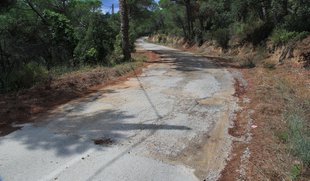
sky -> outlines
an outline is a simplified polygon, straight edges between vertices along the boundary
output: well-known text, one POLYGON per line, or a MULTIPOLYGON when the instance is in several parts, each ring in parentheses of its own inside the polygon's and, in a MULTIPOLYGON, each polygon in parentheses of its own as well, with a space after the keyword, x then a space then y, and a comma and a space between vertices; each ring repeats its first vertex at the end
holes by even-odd
MULTIPOLYGON (((102 9, 102 11, 106 13, 106 12, 110 12, 111 14, 111 8, 112 4, 114 4, 115 10, 116 13, 119 9, 118 6, 118 0, 101 0, 103 4, 102 9)), ((160 0, 154 0, 157 2, 160 0)))
POLYGON ((102 8, 103 12, 110 12, 111 14, 111 8, 112 4, 114 4, 115 10, 115 12, 117 12, 119 8, 118 7, 118 0, 101 0, 103 4, 102 8))

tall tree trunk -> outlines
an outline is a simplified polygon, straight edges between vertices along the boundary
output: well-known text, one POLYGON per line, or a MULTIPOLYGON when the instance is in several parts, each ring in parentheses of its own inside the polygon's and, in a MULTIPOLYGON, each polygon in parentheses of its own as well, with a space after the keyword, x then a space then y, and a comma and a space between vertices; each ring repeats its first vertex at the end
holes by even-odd
POLYGON ((130 60, 131 58, 130 46, 129 35, 129 24, 128 7, 127 0, 119 0, 120 15, 121 19, 121 33, 122 45, 122 49, 125 61, 126 60, 130 60))

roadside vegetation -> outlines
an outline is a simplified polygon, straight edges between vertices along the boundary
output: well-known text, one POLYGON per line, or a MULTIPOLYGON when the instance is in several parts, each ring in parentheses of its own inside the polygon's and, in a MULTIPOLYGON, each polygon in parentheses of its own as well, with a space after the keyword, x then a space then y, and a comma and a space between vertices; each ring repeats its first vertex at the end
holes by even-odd
POLYGON ((102 3, 100 0, 88 0, 84 1, 78 0, 7 0, 1 1, 0 8, 0 92, 4 93, 32 87, 36 83, 48 80, 59 74, 71 71, 88 68, 94 68, 104 66, 108 67, 131 60, 129 53, 134 50, 134 40, 145 32, 138 22, 141 19, 148 17, 152 1, 145 1, 139 4, 135 1, 128 2, 128 10, 130 10, 131 16, 136 21, 130 21, 131 29, 127 28, 127 47, 123 48, 121 28, 121 22, 120 13, 111 14, 103 13, 101 9, 102 3), (128 55, 124 56, 123 51, 126 51, 128 55))
POLYGON ((246 77, 250 84, 244 96, 251 98, 251 102, 247 107, 247 111, 252 110, 256 112, 252 115, 253 123, 259 127, 252 131, 253 135, 252 144, 248 145, 252 151, 251 168, 251 174, 252 178, 258 177, 261 180, 269 179, 280 180, 309 180, 309 157, 310 153, 309 148, 310 141, 309 132, 310 121, 309 109, 310 107, 309 102, 310 98, 309 85, 310 75, 308 70, 293 68, 289 66, 282 66, 275 69, 267 69, 263 67, 252 69, 242 69, 243 73, 246 77))

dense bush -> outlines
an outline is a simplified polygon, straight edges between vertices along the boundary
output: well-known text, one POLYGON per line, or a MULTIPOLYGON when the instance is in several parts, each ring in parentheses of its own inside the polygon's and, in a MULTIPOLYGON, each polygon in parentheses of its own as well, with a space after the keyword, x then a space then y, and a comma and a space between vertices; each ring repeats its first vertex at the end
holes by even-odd
POLYGON ((99 64, 108 65, 110 60, 109 57, 114 51, 114 46, 117 35, 119 31, 118 20, 118 15, 104 15, 101 11, 101 1, 97 0, 87 0, 83 1, 73 0, 69 0, 64 4, 57 1, 31 1, 15 0, 0 7, 0 90, 5 91, 22 88, 29 87, 40 80, 39 75, 44 79, 44 69, 51 70, 55 67, 66 67, 79 66, 87 64, 99 64), (38 62, 35 66, 33 62, 38 62))
POLYGON ((92 15, 87 29, 83 38, 79 42, 77 46, 74 51, 75 58, 81 62, 79 63, 94 64, 109 64, 107 57, 109 55, 114 51, 114 45, 116 38, 117 33, 109 25, 106 19, 102 14, 97 13, 92 15))
POLYGON ((274 45, 283 45, 287 43, 292 40, 299 40, 304 38, 310 33, 306 32, 302 32, 290 31, 284 29, 278 28, 279 29, 275 29, 270 37, 270 39, 274 45))
POLYGON ((253 32, 248 33, 246 39, 247 41, 252 43, 254 46, 258 45, 263 41, 267 39, 272 32, 273 28, 273 25, 269 23, 265 23, 253 30, 253 32))
POLYGON ((216 29, 218 30, 214 31, 213 36, 216 41, 221 47, 226 48, 228 47, 228 43, 230 39, 229 29, 225 28, 221 29, 216 29))
POLYGON ((46 80, 48 77, 48 73, 47 69, 43 66, 39 64, 34 62, 31 62, 24 65, 13 71, 8 75, 6 80, 5 83, 6 91, 12 90, 16 90, 24 88, 28 88, 39 82, 46 80))
POLYGON ((157 10, 154 14, 159 19, 155 23, 157 29, 154 29, 157 33, 172 34, 176 36, 182 36, 191 42, 195 42, 201 45, 203 41, 215 39, 219 45, 225 48, 227 47, 228 38, 231 40, 230 45, 242 44, 247 42, 257 46, 266 41, 272 32, 277 33, 277 31, 274 31, 275 27, 280 27, 288 31, 288 32, 278 32, 283 35, 272 35, 279 42, 284 43, 288 39, 298 36, 297 33, 306 32, 310 32, 310 1, 290 0, 276 1, 260 0, 262 1, 252 0, 245 1, 241 0, 230 1, 224 0, 192 1, 179 1, 161 0, 159 4, 161 9, 157 10), (280 39, 274 36, 280 36, 280 39), (295 32, 293 34, 289 32, 295 32), (229 33, 227 32, 229 28, 229 33))

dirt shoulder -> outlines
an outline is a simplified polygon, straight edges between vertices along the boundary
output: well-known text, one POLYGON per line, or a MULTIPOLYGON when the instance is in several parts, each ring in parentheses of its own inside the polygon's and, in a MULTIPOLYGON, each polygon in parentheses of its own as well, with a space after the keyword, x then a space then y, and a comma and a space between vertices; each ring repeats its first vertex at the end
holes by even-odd
POLYGON ((33 88, 13 93, 3 94, 0 97, 0 136, 3 136, 21 128, 21 127, 17 125, 33 122, 40 119, 36 119, 51 110, 52 110, 58 106, 78 98, 84 97, 108 85, 115 84, 121 81, 124 81, 136 74, 141 72, 143 67, 147 66, 149 62, 156 61, 159 57, 155 54, 148 51, 139 51, 132 55, 141 61, 137 62, 127 63, 108 68, 100 67, 89 70, 73 72, 52 80, 50 82, 34 86, 33 88), (143 62, 143 60, 147 60, 147 62, 143 62))
MULTIPOLYGON (((291 101, 297 102, 301 103, 300 107, 296 107, 299 111, 308 112, 310 107, 306 107, 307 101, 310 97, 309 87, 310 83, 310 72, 304 69, 298 69, 287 66, 281 66, 274 70, 270 70, 263 68, 243 69, 239 69, 248 83, 246 88, 236 85, 239 99, 239 105, 242 109, 238 112, 234 127, 230 131, 231 135, 238 138, 251 136, 249 142, 243 141, 235 141, 233 145, 233 152, 226 168, 222 174, 222 180, 235 180, 239 179, 252 180, 307 180, 310 178, 307 174, 309 171, 307 165, 302 164, 301 160, 294 154, 288 141, 285 137, 289 135, 289 129, 286 120, 283 118, 284 114, 290 114, 291 101), (294 164, 301 168, 293 173, 294 164)), ((304 115, 308 122, 309 126, 309 115, 304 115)))

